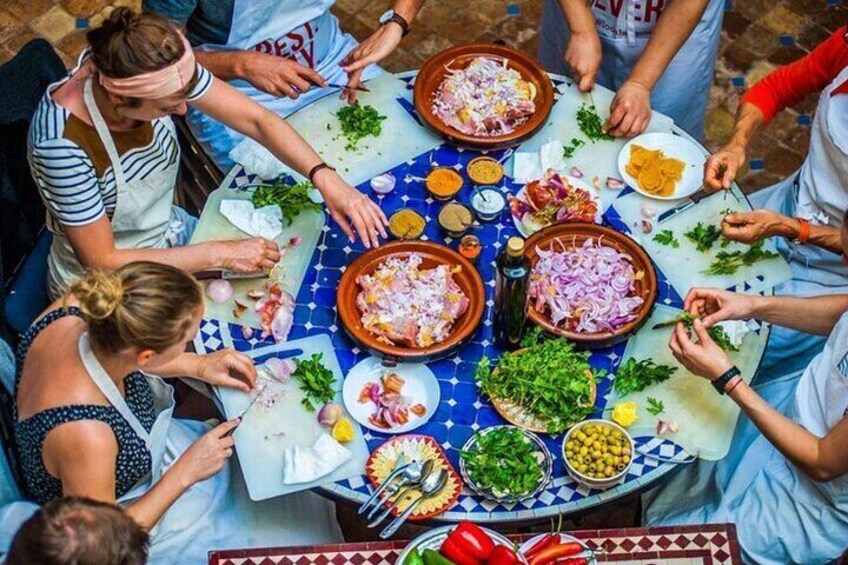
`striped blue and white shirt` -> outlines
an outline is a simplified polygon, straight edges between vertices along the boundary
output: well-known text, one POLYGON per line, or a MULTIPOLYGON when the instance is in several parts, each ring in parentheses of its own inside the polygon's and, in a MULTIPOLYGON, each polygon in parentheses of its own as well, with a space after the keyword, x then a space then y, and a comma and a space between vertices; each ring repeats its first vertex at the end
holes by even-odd
MULTIPOLYGON (((111 219, 116 203, 116 183, 113 170, 95 130, 55 102, 51 93, 68 79, 67 78, 50 86, 38 106, 30 126, 28 142, 28 155, 31 171, 47 209, 47 226, 52 233, 62 233, 62 226, 85 226, 105 215, 111 219)), ((164 117, 143 125, 134 132, 112 132, 127 182, 138 180, 159 172, 178 161, 180 153, 174 125, 170 117, 164 117)), ((212 74, 198 64, 199 82, 189 97, 189 101, 197 100, 208 91, 212 83, 212 74)))

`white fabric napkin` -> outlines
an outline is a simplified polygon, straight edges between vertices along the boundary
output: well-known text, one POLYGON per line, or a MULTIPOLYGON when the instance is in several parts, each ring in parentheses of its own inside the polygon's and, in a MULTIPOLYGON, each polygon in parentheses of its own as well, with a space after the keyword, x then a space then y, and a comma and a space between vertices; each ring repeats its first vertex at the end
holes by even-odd
POLYGON ((279 236, 283 228, 283 220, 280 208, 276 205, 269 205, 256 209, 250 200, 224 199, 220 201, 220 213, 238 229, 254 237, 262 237, 272 240, 279 236))
POLYGON ((283 483, 287 485, 293 484, 310 483, 331 473, 349 460, 352 456, 351 452, 328 434, 322 433, 311 447, 288 447, 284 451, 283 483))
POLYGON ((256 174, 261 178, 268 179, 273 179, 290 170, 263 146, 250 138, 246 138, 237 145, 229 154, 229 158, 233 161, 242 165, 246 172, 256 174))
POLYGON ((563 143, 558 140, 552 140, 541 147, 538 152, 518 152, 514 155, 513 174, 514 181, 525 184, 541 178, 548 169, 553 169, 560 173, 564 173, 566 168, 563 153, 563 143))

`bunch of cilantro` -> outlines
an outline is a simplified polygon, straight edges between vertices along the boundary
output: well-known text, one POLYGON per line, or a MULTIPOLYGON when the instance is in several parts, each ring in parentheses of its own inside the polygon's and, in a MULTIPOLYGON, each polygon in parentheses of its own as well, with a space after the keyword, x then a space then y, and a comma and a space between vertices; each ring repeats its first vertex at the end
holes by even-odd
POLYGON ((322 205, 310 200, 309 191, 314 187, 310 182, 304 181, 293 185, 287 184, 283 181, 278 181, 272 184, 259 186, 253 193, 251 199, 255 209, 270 205, 277 205, 280 209, 283 217, 289 225, 300 213, 308 210, 322 212, 322 205))

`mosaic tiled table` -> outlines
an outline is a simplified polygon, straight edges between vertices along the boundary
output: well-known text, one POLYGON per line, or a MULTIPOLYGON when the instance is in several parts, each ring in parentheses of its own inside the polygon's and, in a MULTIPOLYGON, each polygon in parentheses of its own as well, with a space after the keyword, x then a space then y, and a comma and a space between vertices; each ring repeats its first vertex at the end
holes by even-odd
MULTIPOLYGON (((499 220, 485 224, 474 232, 484 246, 477 267, 485 283, 487 298, 484 322, 470 341, 449 358, 429 364, 441 386, 441 402, 431 420, 415 432, 433 436, 444 448, 454 465, 458 467, 458 449, 479 429, 505 423, 486 399, 480 397, 473 376, 476 365, 483 355, 495 360, 500 353, 493 344, 491 325, 496 257, 508 238, 519 234, 507 209, 499 220)), ((638 454, 622 484, 605 491, 595 491, 578 485, 567 474, 561 459, 561 437, 544 435, 544 439, 555 459, 553 479, 538 496, 515 504, 505 505, 482 499, 466 489, 452 508, 435 519, 442 521, 474 520, 478 522, 519 522, 539 520, 562 514, 574 514, 640 491, 677 468, 679 463, 692 461, 689 455, 673 442, 652 437, 636 437, 638 454)), ((351 341, 342 328, 336 310, 336 288, 345 266, 365 251, 359 242, 352 244, 334 222, 325 225, 298 295, 290 340, 320 334, 330 334, 341 368, 345 374, 368 355, 351 341)), ((435 218, 442 203, 429 198, 423 186, 409 177, 423 177, 434 164, 460 169, 481 153, 444 144, 431 151, 413 157, 389 170, 398 180, 397 189, 385 196, 373 194, 367 182, 357 187, 378 201, 387 215, 401 207, 414 208, 429 220, 422 238, 456 247, 457 242, 443 236, 435 218)), ((199 353, 230 347, 243 351, 270 344, 272 339, 244 339, 240 326, 205 319, 194 342, 199 353)), ((354 503, 362 503, 371 492, 365 475, 322 487, 321 494, 354 503)), ((612 347, 593 351, 590 360, 592 366, 612 374, 618 366, 627 342, 612 347)), ((682 300, 657 267, 659 282, 658 303, 682 308, 682 300)), ((259 179, 236 166, 223 181, 222 186, 237 191, 259 179)), ((624 233, 630 230, 612 206, 604 213, 604 223, 624 233)), ((604 408, 613 382, 607 377, 598 384, 598 407, 604 408)), ((364 430, 369 449, 373 450, 391 436, 364 430)), ((503 192, 516 192, 522 187, 507 176, 500 186, 503 192)), ((459 201, 468 202, 472 190, 466 186, 457 197, 459 201)), ((556 86, 564 84, 564 77, 551 76, 556 86)), ((414 73, 399 75, 411 84, 414 73)), ((504 152, 495 151, 487 154, 499 159, 504 152)), ((399 100, 412 114, 414 110, 408 102, 399 100)), ((759 331, 767 337, 768 328, 764 325, 759 331)))
MULTIPOLYGON (((727 524, 714 525, 608 530, 588 530, 569 533, 585 541, 591 548, 602 548, 603 552, 598 558, 598 562, 625 565, 721 565, 742 564, 734 525, 727 524)), ((407 542, 378 542, 320 546, 217 551, 210 552, 208 565, 340 565, 344 564, 393 565, 407 542)), ((533 536, 511 536, 516 541, 523 541, 533 536)))

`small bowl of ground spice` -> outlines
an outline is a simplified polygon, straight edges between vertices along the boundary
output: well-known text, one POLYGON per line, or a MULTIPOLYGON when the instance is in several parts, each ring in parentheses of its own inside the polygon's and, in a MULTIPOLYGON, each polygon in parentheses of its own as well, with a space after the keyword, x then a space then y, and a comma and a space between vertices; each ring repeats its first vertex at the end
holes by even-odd
POLYGON ((499 183, 504 177, 504 167, 497 161, 491 157, 483 156, 473 158, 465 168, 470 179, 475 183, 479 185, 494 185, 499 183))
POLYGON ((454 169, 447 167, 438 167, 431 170, 426 177, 425 184, 428 190, 433 197, 440 200, 447 200, 455 196, 461 189, 464 183, 462 176, 454 169))
POLYGON ((449 237, 456 238, 462 237, 474 223, 474 216, 472 211, 466 206, 456 202, 450 202, 442 207, 438 216, 438 222, 441 227, 449 237))
POLYGON ((409 208, 401 208, 389 217, 389 230, 395 238, 403 240, 417 239, 421 236, 425 228, 425 219, 417 212, 409 208))

